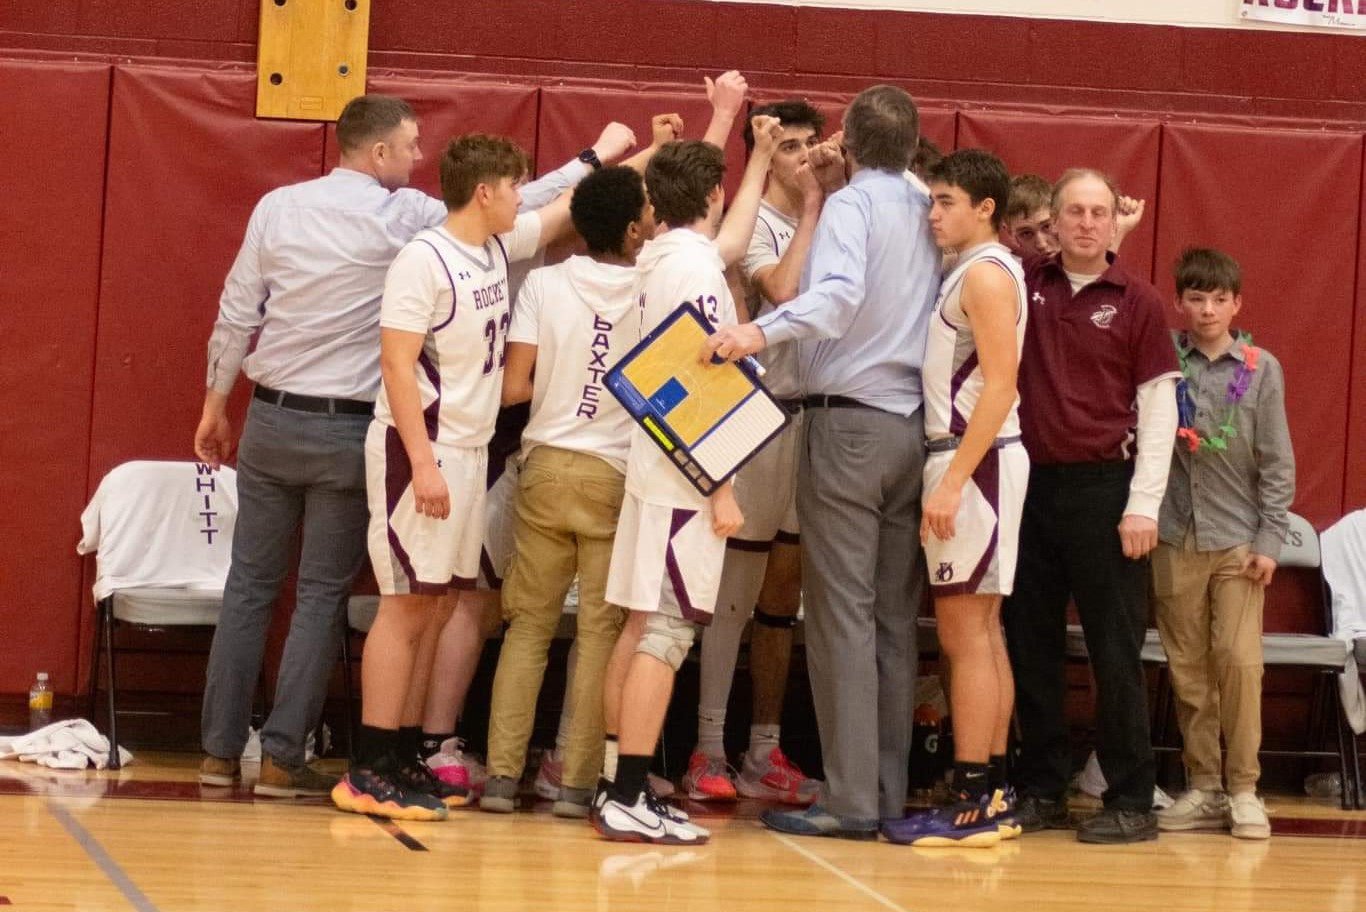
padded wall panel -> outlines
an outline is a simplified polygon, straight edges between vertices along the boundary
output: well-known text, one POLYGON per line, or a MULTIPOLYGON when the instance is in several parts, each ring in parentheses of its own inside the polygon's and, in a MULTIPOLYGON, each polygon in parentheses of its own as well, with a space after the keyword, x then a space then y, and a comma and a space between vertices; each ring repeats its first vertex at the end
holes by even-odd
POLYGON ((24 691, 38 670, 48 671, 55 688, 66 693, 76 686, 78 610, 81 603, 81 563, 73 550, 80 533, 78 517, 85 503, 99 271, 110 67, 100 64, 0 61, 0 133, 34 153, 14 156, 0 172, 0 198, 4 198, 4 216, 0 220, 0 333, 6 341, 0 368, 0 496, 7 518, 0 526, 0 548, 6 569, 0 573, 0 692, 24 691))
POLYGON ((1216 246, 1232 254, 1243 266, 1243 309, 1236 322, 1279 358, 1286 372, 1289 421, 1297 460, 1296 510, 1321 529, 1341 514, 1348 427, 1347 407, 1362 184, 1362 140, 1358 134, 1170 125, 1164 127, 1156 252, 1158 288, 1166 298, 1175 295, 1170 266, 1185 246, 1216 246))
POLYGON ((959 148, 986 148, 1001 156, 1012 174, 1033 172, 1052 182, 1068 167, 1081 166, 1096 168, 1113 176, 1124 194, 1148 200, 1145 220, 1123 244, 1123 257, 1141 276, 1151 276, 1155 214, 1157 206, 1158 164, 1160 125, 1154 121, 1049 116, 1044 114, 1009 114, 961 111, 957 139, 959 148))
MULTIPOLYGON (((419 121, 420 145, 424 158, 414 171, 410 185, 440 198, 439 161, 450 139, 470 132, 481 132, 507 136, 515 140, 534 158, 536 142, 537 89, 533 87, 474 83, 450 79, 418 78, 407 76, 375 75, 367 82, 367 91, 402 98, 413 106, 419 121)), ((327 126, 326 168, 335 166, 339 156, 333 124, 327 126)))
MULTIPOLYGON (((1360 249, 1358 261, 1354 306, 1355 323, 1351 349, 1349 404, 1350 409, 1346 431, 1347 435, 1343 513, 1366 507, 1366 217, 1358 227, 1360 249)), ((1361 212, 1366 215, 1366 176, 1363 176, 1361 212)))
MULTIPOLYGON (((758 106, 793 98, 801 98, 815 106, 826 118, 825 133, 829 135, 841 129, 841 123, 844 112, 854 95, 850 93, 782 92, 769 89, 762 89, 752 93, 752 105, 758 106)), ((956 113, 953 109, 922 104, 917 100, 922 135, 932 140, 945 152, 954 149, 956 134, 956 113)))
MULTIPOLYGON (((188 458, 203 396, 206 346, 225 276, 239 248, 248 217, 259 198, 276 186, 320 176, 324 142, 321 124, 256 120, 254 72, 128 66, 115 68, 109 145, 110 175, 107 198, 91 459, 91 487, 108 469, 130 458, 188 458)), ((239 381, 238 394, 245 394, 247 384, 239 381)))
MULTIPOLYGON (((591 144, 609 121, 619 121, 631 127, 642 147, 650 142, 650 117, 662 113, 678 113, 685 122, 685 138, 701 138, 711 118, 711 109, 701 85, 694 90, 684 88, 639 90, 635 89, 555 86, 542 88, 538 129, 537 170, 539 174, 559 166, 591 144)), ((728 193, 733 193, 743 172, 745 158, 740 125, 737 121, 726 146, 727 173, 725 183, 728 193)))

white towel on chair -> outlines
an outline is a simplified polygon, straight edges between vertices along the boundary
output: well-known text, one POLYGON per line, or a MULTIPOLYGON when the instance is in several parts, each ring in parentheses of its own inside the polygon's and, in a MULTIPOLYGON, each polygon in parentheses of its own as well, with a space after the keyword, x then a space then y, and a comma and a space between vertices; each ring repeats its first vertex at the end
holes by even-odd
MULTIPOLYGON (((83 719, 72 719, 53 723, 28 734, 15 737, 0 737, 0 759, 18 759, 23 762, 31 762, 54 769, 105 769, 109 759, 109 742, 91 723, 83 719)), ((134 759, 132 754, 120 747, 120 764, 127 764, 134 759)))

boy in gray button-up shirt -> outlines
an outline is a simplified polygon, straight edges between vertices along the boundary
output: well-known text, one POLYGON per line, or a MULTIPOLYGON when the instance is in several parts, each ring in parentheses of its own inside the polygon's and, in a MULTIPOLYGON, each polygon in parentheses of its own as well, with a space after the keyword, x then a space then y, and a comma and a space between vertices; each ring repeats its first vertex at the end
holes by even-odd
POLYGON ((1262 617, 1265 590, 1276 568, 1294 493, 1294 458, 1285 415, 1283 375, 1278 360, 1229 327, 1242 306, 1239 264, 1226 254, 1212 249, 1191 249, 1183 254, 1176 267, 1177 306, 1188 327, 1175 337, 1184 380, 1177 386, 1180 421, 1152 564, 1158 628, 1168 656, 1182 734, 1189 790, 1158 817, 1164 831, 1228 826, 1235 837, 1261 839, 1269 837, 1268 819, 1255 791, 1260 772, 1257 756, 1261 737, 1262 617), (1220 732, 1229 751, 1221 777, 1220 732))

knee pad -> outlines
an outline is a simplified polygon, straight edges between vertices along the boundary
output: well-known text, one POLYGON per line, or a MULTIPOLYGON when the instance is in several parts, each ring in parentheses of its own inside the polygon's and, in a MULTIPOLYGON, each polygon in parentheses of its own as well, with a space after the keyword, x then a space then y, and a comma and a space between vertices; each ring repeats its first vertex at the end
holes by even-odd
POLYGON ((754 623, 772 628, 791 630, 798 624, 797 616, 786 616, 771 614, 755 607, 753 614, 754 623))
POLYGON ((676 672, 680 669, 693 643, 695 636, 695 625, 689 621, 655 612, 648 614, 644 630, 634 651, 651 656, 667 664, 676 672))

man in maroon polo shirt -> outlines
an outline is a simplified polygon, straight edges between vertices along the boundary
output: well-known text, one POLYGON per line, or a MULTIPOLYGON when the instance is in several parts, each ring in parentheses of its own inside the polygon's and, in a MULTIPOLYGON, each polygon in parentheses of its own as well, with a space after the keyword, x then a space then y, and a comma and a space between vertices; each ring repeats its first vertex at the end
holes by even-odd
POLYGON ((1179 373, 1157 290, 1125 268, 1109 250, 1116 242, 1118 194, 1107 177, 1085 168, 1067 171, 1055 186, 1051 207, 1061 253, 1024 261, 1030 319, 1019 370, 1022 430, 1032 467, 1024 511, 1014 592, 1002 611, 1015 678, 1022 751, 1012 779, 1021 794, 1019 820, 1026 831, 1067 826, 1065 794, 1071 770, 1065 707, 1065 614, 1069 596, 1077 605, 1097 686, 1096 724, 1100 765, 1109 784, 1102 813, 1082 824, 1077 838, 1086 843, 1127 843, 1157 838, 1156 820, 1151 811, 1155 768, 1149 734, 1146 683, 1139 657, 1147 621, 1148 554, 1157 543, 1157 517, 1165 487, 1177 421, 1174 386, 1179 373))

